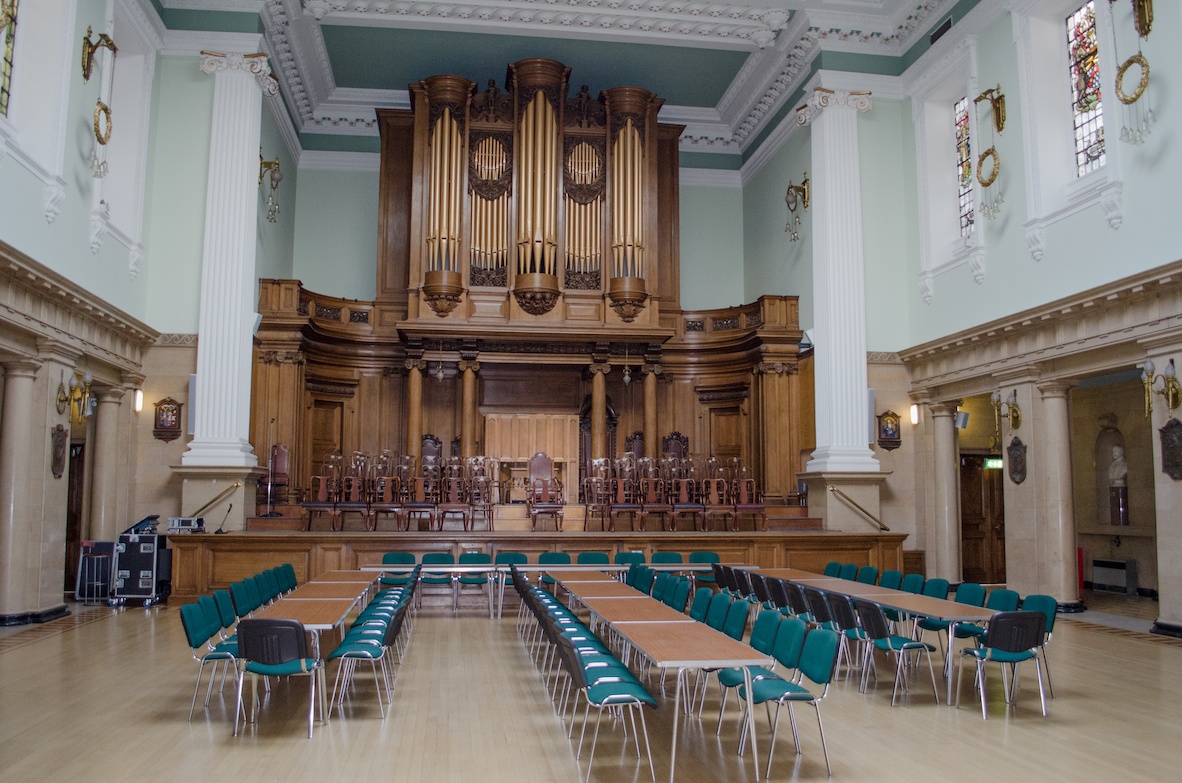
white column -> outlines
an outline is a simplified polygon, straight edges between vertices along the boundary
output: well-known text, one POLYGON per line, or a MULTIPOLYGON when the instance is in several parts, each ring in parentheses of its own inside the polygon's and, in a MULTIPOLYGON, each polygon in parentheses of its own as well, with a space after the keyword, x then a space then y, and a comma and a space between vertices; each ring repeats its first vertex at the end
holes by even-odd
POLYGON ((812 125, 812 146, 813 276, 815 355, 816 447, 806 470, 810 472, 877 472, 881 468, 870 447, 867 387, 864 264, 857 115, 871 108, 870 94, 817 88, 797 116, 798 125, 812 125))
POLYGON ((1046 588, 1063 604, 1079 604, 1076 549, 1077 545, 1074 519, 1070 417, 1068 405, 1068 394, 1073 382, 1053 381, 1037 385, 1042 397, 1044 434, 1040 444, 1045 451, 1044 533, 1047 549, 1043 558, 1046 588))
POLYGON ((954 418, 960 399, 930 405, 933 427, 933 459, 935 504, 932 536, 927 545, 933 559, 928 566, 928 576, 948 579, 952 582, 959 582, 961 578, 961 535, 959 505, 959 465, 954 418))
POLYGON ((201 70, 215 78, 204 234, 197 364, 194 438, 182 458, 183 466, 254 466, 259 463, 248 440, 252 341, 255 318, 255 269, 261 105, 260 86, 264 94, 275 95, 278 90, 264 55, 202 55, 201 70))

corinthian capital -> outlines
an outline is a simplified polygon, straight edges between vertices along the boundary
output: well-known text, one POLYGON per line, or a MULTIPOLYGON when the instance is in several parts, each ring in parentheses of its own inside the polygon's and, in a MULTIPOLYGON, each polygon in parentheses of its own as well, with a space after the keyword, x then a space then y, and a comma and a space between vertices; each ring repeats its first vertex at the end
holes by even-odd
POLYGON ((826 109, 832 107, 848 107, 860 112, 867 112, 872 107, 871 93, 866 91, 855 92, 840 90, 835 91, 816 87, 804 105, 797 109, 797 125, 805 126, 810 124, 826 109))
POLYGON ((278 94, 278 83, 272 75, 266 53, 243 54, 239 53, 221 53, 202 50, 201 55, 200 68, 203 73, 210 74, 220 71, 240 71, 254 75, 256 80, 264 95, 272 97, 278 94))

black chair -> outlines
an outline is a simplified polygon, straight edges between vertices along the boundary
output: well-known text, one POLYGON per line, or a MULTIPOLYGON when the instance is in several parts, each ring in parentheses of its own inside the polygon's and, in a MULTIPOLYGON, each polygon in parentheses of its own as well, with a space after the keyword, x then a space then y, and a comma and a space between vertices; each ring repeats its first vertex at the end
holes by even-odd
MULTIPOLYGON (((1038 650, 1043 643, 1046 624, 1045 615, 1039 611, 998 612, 990 620, 986 632, 980 640, 982 646, 962 650, 962 656, 970 656, 977 662, 976 682, 981 694, 982 713, 984 719, 988 718, 985 689, 985 663, 992 661, 1001 664, 1003 679, 1003 693, 1007 704, 1012 706, 1017 689, 1017 667, 1022 661, 1031 660, 1035 661, 1043 717, 1047 714, 1041 662, 1038 656, 1038 650), (1005 676, 1007 665, 1011 673, 1011 682, 1006 685, 1005 676)), ((958 703, 959 707, 959 675, 958 671, 958 703)))
POLYGON ((308 738, 312 737, 316 704, 317 680, 321 680, 320 684, 321 714, 323 719, 326 711, 324 701, 323 662, 317 658, 308 656, 306 630, 299 621, 286 619, 243 619, 238 623, 239 660, 241 667, 238 679, 238 691, 234 731, 237 736, 238 714, 243 711, 242 689, 245 672, 252 673, 252 723, 255 719, 258 707, 257 690, 257 675, 280 677, 285 676, 308 675, 310 681, 308 738))

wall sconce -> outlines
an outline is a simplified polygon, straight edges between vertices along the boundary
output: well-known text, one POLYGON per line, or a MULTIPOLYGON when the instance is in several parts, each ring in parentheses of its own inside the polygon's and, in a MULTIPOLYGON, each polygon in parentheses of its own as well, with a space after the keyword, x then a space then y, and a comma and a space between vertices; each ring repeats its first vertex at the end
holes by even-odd
POLYGON ((81 66, 84 82, 89 82, 93 69, 95 54, 98 49, 105 48, 111 52, 113 58, 117 53, 117 47, 106 33, 100 33, 96 42, 90 40, 93 33, 92 27, 88 26, 87 32, 82 42, 81 66))
POLYGON ((1147 358, 1144 363, 1141 377, 1145 391, 1145 414, 1147 418, 1152 414, 1152 393, 1156 392, 1164 397, 1170 416, 1182 403, 1182 388, 1177 380, 1174 360, 1170 359, 1164 371, 1159 375, 1155 376, 1155 366, 1152 360, 1147 358), (1155 380, 1162 380, 1162 388, 1154 389, 1155 380))
POLYGON ((1002 134, 1005 125, 1006 117, 1005 96, 1001 89, 999 84, 995 87, 984 91, 974 99, 974 105, 983 101, 989 101, 992 111, 992 118, 993 126, 997 134, 1002 134))
POLYGON ((627 386, 631 383, 632 379, 631 371, 628 358, 628 347, 626 344, 625 349, 625 363, 622 380, 623 384, 627 386))
POLYGON ((801 221, 797 211, 798 207, 804 210, 808 209, 810 202, 810 182, 806 171, 801 185, 795 185, 791 180, 786 192, 785 201, 787 206, 788 214, 785 230, 790 236, 790 241, 795 241, 799 239, 798 227, 801 221))
POLYGON ((1005 400, 1002 400, 1000 391, 996 390, 991 394, 991 402, 995 415, 995 431, 1000 439, 1000 421, 1003 416, 1009 420, 1010 430, 1019 430, 1021 423, 1021 412, 1016 400, 1016 390, 1012 390, 1005 400))
POLYGON ((437 366, 431 374, 436 380, 438 382, 442 382, 445 376, 445 372, 442 358, 443 354, 442 341, 439 342, 439 354, 437 366))
POLYGON ((259 161, 259 171, 258 184, 262 186, 264 174, 269 174, 269 191, 267 199, 267 218, 269 222, 275 223, 279 212, 279 205, 277 199, 277 188, 283 177, 280 165, 280 160, 278 154, 274 160, 264 160, 260 148, 259 161))
POLYGON ((71 423, 82 424, 87 416, 91 415, 97 402, 92 393, 91 386, 93 379, 92 375, 88 372, 79 379, 77 373, 72 374, 67 388, 63 372, 56 398, 56 409, 59 414, 65 414, 68 408, 71 423))
POLYGON ((134 392, 134 402, 133 406, 136 413, 141 413, 143 406, 143 393, 142 389, 136 389, 134 392))
POLYGON ((913 426, 920 424, 920 413, 918 404, 912 403, 909 409, 910 417, 910 421, 913 426))

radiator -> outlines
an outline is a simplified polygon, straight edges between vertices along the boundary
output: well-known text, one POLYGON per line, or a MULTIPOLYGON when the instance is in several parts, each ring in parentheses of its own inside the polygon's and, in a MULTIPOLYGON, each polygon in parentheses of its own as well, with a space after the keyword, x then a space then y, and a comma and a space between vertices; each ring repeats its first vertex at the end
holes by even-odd
POLYGON ((1137 592, 1137 561, 1130 561, 1103 559, 1093 559, 1093 589, 1124 593, 1134 596, 1137 592))

